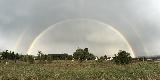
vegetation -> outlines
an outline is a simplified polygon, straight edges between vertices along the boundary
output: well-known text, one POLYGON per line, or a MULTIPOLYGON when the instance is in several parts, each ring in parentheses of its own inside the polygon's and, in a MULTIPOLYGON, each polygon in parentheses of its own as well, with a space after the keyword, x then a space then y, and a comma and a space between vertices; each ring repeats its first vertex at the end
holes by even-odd
POLYGON ((38 63, 33 64, 29 64, 25 62, 20 62, 22 61, 15 63, 10 61, 8 65, 5 65, 2 61, 0 64, 0 80, 159 80, 160 78, 160 63, 150 62, 138 62, 126 65, 117 65, 113 63, 110 61, 104 61, 100 63, 98 63, 95 61, 83 61, 82 63, 76 62, 78 61, 60 60, 56 60, 49 64, 36 64, 38 63))
MULTIPOLYGON (((89 52, 88 48, 83 49, 79 48, 72 54, 74 55, 62 54, 45 54, 41 52, 43 51, 38 51, 38 52, 37 56, 29 55, 19 55, 17 52, 15 55, 15 52, 6 50, 6 51, 0 53, 0 80, 156 80, 160 79, 160 62, 148 61, 146 57, 135 58, 131 58, 130 54, 128 52, 120 50, 117 55, 116 54, 112 61, 111 58, 106 55, 102 56, 96 60, 96 56, 89 52), (118 64, 126 64, 124 65, 116 65, 118 64)), ((155 60, 157 57, 152 58, 155 60)))
POLYGON ((73 57, 75 60, 79 60, 81 62, 85 60, 94 60, 95 58, 95 56, 93 54, 89 53, 89 52, 88 48, 82 49, 81 50, 80 48, 75 51, 77 52, 74 52, 73 57))
POLYGON ((8 50, 5 51, 4 50, 1 54, 1 58, 0 59, 7 61, 10 60, 14 60, 16 63, 17 59, 19 59, 20 58, 18 53, 15 54, 15 53, 11 51, 9 53, 8 50))
POLYGON ((117 55, 115 53, 115 58, 114 56, 113 61, 117 64, 127 64, 131 63, 132 59, 132 58, 128 52, 120 50, 117 55))

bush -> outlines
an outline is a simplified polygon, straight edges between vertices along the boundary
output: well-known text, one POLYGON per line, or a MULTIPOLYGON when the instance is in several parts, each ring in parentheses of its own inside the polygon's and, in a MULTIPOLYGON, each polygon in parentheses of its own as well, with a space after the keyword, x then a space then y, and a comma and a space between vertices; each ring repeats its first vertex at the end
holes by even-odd
POLYGON ((129 55, 131 54, 125 51, 121 50, 120 50, 116 56, 116 53, 114 58, 113 56, 113 61, 117 64, 127 64, 131 63, 132 59, 133 58, 129 55))
POLYGON ((34 59, 32 55, 27 55, 27 62, 31 64, 35 63, 34 62, 34 59))
POLYGON ((77 52, 74 52, 73 57, 75 60, 79 60, 81 62, 85 60, 95 60, 95 56, 91 53, 90 54, 88 48, 82 49, 81 50, 80 48, 75 51, 77 52))

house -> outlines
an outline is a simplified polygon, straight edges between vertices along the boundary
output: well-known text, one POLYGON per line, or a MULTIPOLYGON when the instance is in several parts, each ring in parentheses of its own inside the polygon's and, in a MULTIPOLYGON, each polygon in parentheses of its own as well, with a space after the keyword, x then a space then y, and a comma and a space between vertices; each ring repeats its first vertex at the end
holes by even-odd
POLYGON ((48 57, 49 55, 52 59, 53 60, 63 60, 67 59, 69 55, 64 53, 65 54, 48 54, 48 57))

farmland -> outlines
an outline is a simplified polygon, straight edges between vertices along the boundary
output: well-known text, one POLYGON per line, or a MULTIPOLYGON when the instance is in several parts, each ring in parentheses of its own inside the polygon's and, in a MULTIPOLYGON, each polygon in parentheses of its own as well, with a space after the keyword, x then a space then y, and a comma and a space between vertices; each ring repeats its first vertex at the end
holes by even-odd
POLYGON ((7 64, 3 61, 0 62, 0 80, 159 80, 160 78, 160 63, 156 62, 146 62, 148 61, 142 62, 138 62, 125 65, 117 65, 113 63, 110 61, 105 61, 101 62, 93 61, 95 60, 81 62, 68 60, 55 60, 51 62, 53 63, 42 63, 44 64, 38 63, 30 64, 26 62, 17 61, 16 63, 12 61, 8 61, 10 62, 7 64))

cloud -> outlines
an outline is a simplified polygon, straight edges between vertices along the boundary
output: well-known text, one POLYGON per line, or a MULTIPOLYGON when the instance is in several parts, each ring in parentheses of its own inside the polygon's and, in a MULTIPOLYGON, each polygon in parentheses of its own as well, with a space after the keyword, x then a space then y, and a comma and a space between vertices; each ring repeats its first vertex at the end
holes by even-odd
MULTIPOLYGON (((0 43, 1 47, 0 48, 4 49, 8 48, 10 49, 14 48, 14 47, 22 34, 24 35, 19 43, 19 47, 22 51, 26 52, 29 46, 36 37, 44 30, 50 26, 58 22, 64 21, 68 19, 76 19, 81 18, 94 19, 103 22, 112 26, 116 29, 121 32, 131 45, 136 53, 138 55, 136 56, 146 55, 145 50, 146 49, 147 49, 150 54, 147 55, 151 55, 158 54, 159 40, 160 40, 159 36, 160 34, 159 30, 160 30, 159 26, 160 26, 159 20, 160 16, 160 7, 159 5, 160 1, 154 0, 150 1, 142 0, 141 1, 137 0, 124 0, 120 1, 114 0, 82 0, 78 1, 72 0, 67 0, 63 1, 57 0, 21 0, 16 0, 12 1, 8 0, 0 0, 0 38, 1 36, 0 43), (152 54, 149 52, 155 52, 152 54)), ((89 36, 88 42, 92 43, 103 44, 107 44, 97 37, 94 36, 100 32, 92 34, 92 31, 87 33, 84 33, 86 28, 78 26, 77 29, 71 25, 70 28, 64 27, 57 27, 53 30, 52 34, 48 36, 52 36, 51 35, 55 37, 54 39, 50 39, 48 40, 53 40, 60 43, 71 43, 77 40, 78 40, 77 35, 81 38, 82 42, 86 40, 86 34, 88 38, 89 36), (75 31, 76 32, 81 34, 72 34, 74 32, 72 29, 74 28, 75 31), (72 37, 65 37, 69 35, 72 35, 72 37), (64 37, 59 37, 59 36, 63 36, 64 37)), ((97 28, 91 30, 93 30, 93 31, 99 29, 97 28)), ((48 41, 47 45, 51 41, 48 41)), ((73 24, 74 25, 77 23, 73 24)), ((63 25, 66 26, 68 25, 63 25)), ((45 37, 48 38, 47 36, 45 37)))

